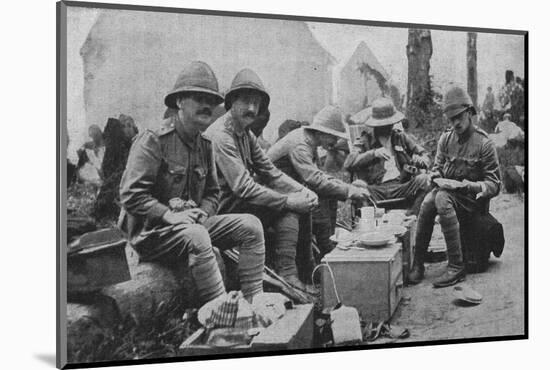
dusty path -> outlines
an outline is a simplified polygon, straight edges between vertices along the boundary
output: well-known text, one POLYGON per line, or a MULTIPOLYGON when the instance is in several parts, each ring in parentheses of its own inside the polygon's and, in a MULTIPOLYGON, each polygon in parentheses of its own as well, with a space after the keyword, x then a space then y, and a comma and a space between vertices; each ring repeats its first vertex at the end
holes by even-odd
POLYGON ((443 272, 446 263, 436 263, 427 265, 426 278, 420 285, 404 288, 404 297, 410 297, 410 301, 404 300, 393 317, 392 323, 409 329, 412 335, 405 341, 418 341, 514 335, 524 334, 524 205, 523 198, 516 195, 502 194, 491 201, 491 213, 503 224, 506 242, 503 255, 498 259, 491 255, 489 269, 484 273, 468 275, 465 282, 483 295, 483 302, 477 306, 463 306, 456 301, 452 293, 453 287, 433 289, 431 284, 434 278, 443 272))

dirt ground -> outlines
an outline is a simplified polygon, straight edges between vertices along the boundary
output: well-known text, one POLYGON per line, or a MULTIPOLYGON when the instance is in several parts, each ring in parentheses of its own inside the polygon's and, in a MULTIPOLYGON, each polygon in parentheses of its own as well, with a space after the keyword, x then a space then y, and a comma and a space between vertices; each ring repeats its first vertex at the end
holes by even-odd
POLYGON ((510 194, 502 194, 491 201, 491 213, 503 224, 505 236, 505 245, 503 254, 498 259, 491 255, 488 271, 481 273, 468 275, 465 282, 484 297, 480 305, 464 305, 453 297, 453 287, 434 289, 431 282, 444 271, 446 262, 426 264, 426 278, 421 284, 404 288, 404 299, 392 319, 392 324, 408 328, 411 334, 409 338, 398 342, 503 336, 524 334, 524 231, 524 201, 522 196, 510 194))

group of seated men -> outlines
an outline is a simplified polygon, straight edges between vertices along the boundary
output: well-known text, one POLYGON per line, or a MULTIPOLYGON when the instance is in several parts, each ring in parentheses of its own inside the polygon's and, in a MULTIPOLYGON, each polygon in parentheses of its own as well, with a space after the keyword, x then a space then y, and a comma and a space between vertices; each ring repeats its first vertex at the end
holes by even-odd
POLYGON ((465 278, 465 271, 462 259, 457 212, 474 212, 483 201, 497 194, 499 189, 498 166, 494 148, 486 135, 471 123, 475 112, 468 95, 456 87, 446 95, 445 112, 453 127, 441 136, 433 167, 426 151, 401 130, 392 127, 404 118, 387 98, 381 98, 373 103, 372 116, 365 124, 372 129, 346 158, 345 167, 354 171, 363 182, 346 183, 330 175, 319 167, 319 146, 329 152, 334 150, 339 140, 349 140, 342 113, 337 107, 327 106, 318 112, 310 125, 295 129, 264 152, 253 129, 260 117, 268 117, 270 97, 258 75, 250 69, 243 69, 235 77, 227 94, 220 93, 216 76, 206 63, 197 61, 189 64, 179 75, 174 87, 165 97, 164 104, 174 112, 171 123, 155 132, 147 130, 139 135, 133 143, 120 186, 121 215, 120 224, 142 261, 155 261, 172 266, 186 264, 196 285, 201 305, 225 293, 225 288, 212 246, 222 249, 237 248, 239 252, 238 273, 241 290, 245 298, 253 304, 263 292, 263 275, 267 240, 273 255, 272 263, 277 273, 291 285, 310 294, 318 293, 308 280, 300 277, 296 261, 304 215, 309 215, 325 200, 364 202, 400 197, 411 200, 413 212, 418 213, 417 249, 411 277, 413 282, 421 281, 424 274, 423 260, 432 232, 434 219, 438 214, 450 255, 446 274, 436 281, 435 286, 451 285, 465 278), (435 176, 465 181, 466 187, 456 191, 432 186, 435 176), (227 112, 213 122, 213 111, 223 103, 227 112))

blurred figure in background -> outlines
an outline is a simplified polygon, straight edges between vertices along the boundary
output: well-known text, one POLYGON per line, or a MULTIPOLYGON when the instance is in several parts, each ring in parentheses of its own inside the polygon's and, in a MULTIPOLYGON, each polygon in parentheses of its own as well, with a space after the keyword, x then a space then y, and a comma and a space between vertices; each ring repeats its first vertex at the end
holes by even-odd
POLYGON ((506 82, 499 95, 499 100, 504 113, 510 113, 512 122, 520 122, 520 118, 524 113, 524 91, 522 84, 518 83, 516 78, 514 78, 514 72, 508 69, 505 74, 505 78, 506 82))
POLYGON ((113 118, 109 118, 104 130, 105 152, 101 167, 103 176, 103 181, 98 196, 94 205, 94 217, 99 220, 116 220, 120 211, 119 198, 119 187, 122 175, 125 168, 132 141, 132 138, 127 135, 127 128, 117 119, 113 118))
POLYGON ((103 177, 102 170, 102 163, 105 152, 105 146, 103 134, 99 126, 94 124, 88 128, 88 134, 91 139, 91 141, 86 142, 77 152, 78 157, 77 170, 79 180, 86 183, 91 183, 98 186, 101 185, 103 177))
POLYGON ((482 113, 484 118, 485 126, 488 132, 492 132, 497 121, 494 115, 495 105, 495 97, 491 86, 489 86, 482 105, 482 113))
POLYGON ((139 132, 138 128, 135 123, 133 118, 130 116, 124 114, 120 114, 118 119, 123 126, 126 137, 127 137, 131 142, 133 139, 139 132))
POLYGON ((503 121, 500 121, 497 125, 495 129, 495 133, 503 135, 507 142, 514 141, 524 141, 524 131, 515 123, 511 121, 511 117, 512 117, 510 113, 505 113, 503 117, 503 121))

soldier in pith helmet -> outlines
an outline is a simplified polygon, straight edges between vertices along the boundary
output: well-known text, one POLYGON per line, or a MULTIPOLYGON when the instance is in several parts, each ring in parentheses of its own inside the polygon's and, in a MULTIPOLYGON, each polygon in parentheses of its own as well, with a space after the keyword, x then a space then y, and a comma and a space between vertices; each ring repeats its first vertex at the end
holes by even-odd
POLYGON ((476 112, 471 99, 463 88, 454 86, 445 93, 443 106, 444 114, 452 126, 439 139, 434 166, 430 175, 431 182, 436 178, 457 180, 453 182, 440 181, 433 190, 427 194, 422 203, 418 219, 414 261, 409 280, 413 284, 421 281, 424 276, 424 262, 426 253, 432 234, 435 218, 438 214, 447 247, 448 266, 444 274, 434 282, 434 287, 443 287, 455 284, 465 278, 466 274, 460 235, 460 226, 457 215, 467 215, 476 212, 484 212, 488 205, 489 199, 497 195, 500 189, 499 166, 495 147, 485 132, 474 125, 473 118, 476 112))
POLYGON ((120 192, 123 209, 122 226, 128 233, 130 243, 144 261, 155 261, 170 265, 187 264, 196 285, 201 304, 214 299, 225 293, 225 288, 212 247, 213 243, 220 248, 240 248, 240 259, 238 269, 242 293, 251 303, 263 290, 263 274, 265 249, 262 225, 256 217, 246 214, 217 215, 220 192, 211 142, 201 134, 212 122, 213 110, 225 100, 219 91, 217 78, 208 64, 197 61, 189 64, 180 74, 173 89, 164 98, 165 106, 174 110, 173 124, 155 132, 148 130, 138 136, 132 147, 121 184, 120 192))
POLYGON ((251 127, 257 119, 269 106, 270 97, 258 75, 250 69, 243 69, 236 75, 226 96, 225 105, 227 113, 210 126, 206 133, 212 142, 220 175, 222 194, 220 204, 220 212, 239 212, 252 213, 260 218, 265 228, 270 227, 274 229, 275 270, 291 285, 312 294, 318 293, 313 286, 299 279, 296 260, 299 226, 299 214, 308 214, 317 204, 317 195, 276 168, 260 146, 257 138, 251 131, 251 127))

